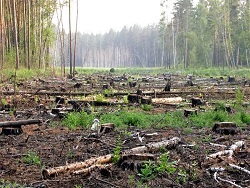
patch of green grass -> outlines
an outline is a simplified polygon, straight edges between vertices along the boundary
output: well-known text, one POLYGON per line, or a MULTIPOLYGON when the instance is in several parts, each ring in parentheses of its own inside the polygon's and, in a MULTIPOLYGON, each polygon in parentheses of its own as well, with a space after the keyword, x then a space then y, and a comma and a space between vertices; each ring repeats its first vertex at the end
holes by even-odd
POLYGON ((17 182, 11 182, 8 180, 0 179, 0 187, 3 188, 24 188, 27 187, 22 185, 15 183, 17 182))
POLYGON ((39 156, 34 152, 33 151, 29 151, 22 159, 23 162, 30 165, 41 165, 41 161, 39 156))
POLYGON ((148 104, 142 104, 141 107, 142 110, 147 111, 151 111, 153 108, 153 106, 148 104))
POLYGON ((90 114, 88 114, 85 112, 72 112, 68 114, 67 115, 62 121, 62 125, 68 127, 68 128, 73 130, 77 128, 78 127, 82 127, 86 128, 90 127, 94 119, 94 115, 90 114))
MULTIPOLYGON (((176 111, 167 113, 161 126, 168 127, 178 128, 182 127, 186 127, 188 122, 187 121, 184 117, 183 112, 182 110, 178 110, 176 111)), ((160 126, 159 124, 158 128, 160 126)))
POLYGON ((105 96, 102 94, 97 94, 95 97, 96 101, 99 102, 103 102, 105 100, 105 96))

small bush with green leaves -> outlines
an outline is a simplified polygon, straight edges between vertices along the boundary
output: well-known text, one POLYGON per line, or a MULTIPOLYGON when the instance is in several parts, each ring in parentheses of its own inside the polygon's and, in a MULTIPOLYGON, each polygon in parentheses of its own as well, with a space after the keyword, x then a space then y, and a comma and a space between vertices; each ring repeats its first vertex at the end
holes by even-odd
POLYGON ((151 161, 146 162, 140 170, 139 174, 138 174, 142 181, 145 181, 149 179, 153 179, 157 176, 159 175, 170 174, 174 173, 176 170, 174 163, 169 161, 169 156, 166 152, 159 157, 159 161, 158 161, 155 163, 154 163, 151 161))
POLYGON ((22 159, 24 163, 31 165, 40 165, 41 163, 40 158, 35 152, 31 151, 29 151, 22 159))

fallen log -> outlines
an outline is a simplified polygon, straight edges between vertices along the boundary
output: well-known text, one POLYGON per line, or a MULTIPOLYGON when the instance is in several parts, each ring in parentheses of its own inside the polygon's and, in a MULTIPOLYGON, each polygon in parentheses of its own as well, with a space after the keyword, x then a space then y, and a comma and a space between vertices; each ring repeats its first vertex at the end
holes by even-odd
POLYGON ((7 127, 18 128, 22 125, 37 124, 41 124, 42 122, 42 120, 38 119, 28 119, 30 120, 26 120, 12 121, 0 122, 0 127, 4 128, 7 127))
MULTIPOLYGON (((44 169, 42 172, 43 179, 47 179, 61 173, 72 173, 70 174, 77 172, 77 174, 81 172, 86 173, 90 172, 90 170, 96 168, 94 167, 99 166, 103 164, 110 163, 112 160, 113 155, 112 154, 108 154, 103 156, 90 158, 82 162, 78 162, 70 164, 63 166, 56 167, 48 169, 44 169)), ((174 147, 180 142, 180 138, 176 137, 173 138, 169 140, 164 140, 160 142, 146 144, 145 146, 142 146, 126 150, 122 152, 121 156, 126 155, 136 154, 148 152, 159 151, 162 147, 166 147, 170 148, 174 147)))
POLYGON ((180 141, 180 138, 179 137, 175 137, 169 140, 164 140, 160 142, 146 144, 145 146, 141 146, 127 150, 126 149, 123 153, 123 155, 128 154, 135 154, 149 152, 158 151, 160 148, 165 147, 171 148, 176 146, 180 141))
MULTIPOLYGON (((72 173, 76 171, 80 171, 82 169, 87 169, 86 172, 89 170, 92 165, 98 165, 111 162, 112 158, 112 154, 108 154, 108 155, 97 157, 91 158, 82 162, 78 162, 63 166, 56 167, 48 169, 44 169, 42 172, 43 178, 45 179, 49 179, 47 178, 52 177, 60 173, 65 173, 67 172, 72 173)), ((84 170, 83 170, 84 172, 86 171, 84 170)))

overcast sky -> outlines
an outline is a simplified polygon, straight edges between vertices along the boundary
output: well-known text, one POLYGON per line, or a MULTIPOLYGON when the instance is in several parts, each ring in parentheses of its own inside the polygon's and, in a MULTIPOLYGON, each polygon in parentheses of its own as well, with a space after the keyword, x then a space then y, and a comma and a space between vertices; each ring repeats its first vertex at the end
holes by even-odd
MULTIPOLYGON (((108 32, 111 28, 119 32, 124 26, 132 26, 136 24, 143 26, 146 26, 154 23, 158 23, 160 18, 161 10, 160 4, 160 0, 79 0, 79 10, 78 31, 82 33, 93 33, 95 34, 108 32)), ((72 7, 72 32, 76 31, 75 30, 76 14, 76 1, 78 0, 73 0, 72 7)), ((68 8, 65 8, 63 13, 64 27, 67 32, 68 30, 68 8)), ((169 4, 169 12, 171 11, 172 3, 173 0, 168 0, 169 4)), ((54 17, 54 21, 56 24, 57 19, 54 17)))

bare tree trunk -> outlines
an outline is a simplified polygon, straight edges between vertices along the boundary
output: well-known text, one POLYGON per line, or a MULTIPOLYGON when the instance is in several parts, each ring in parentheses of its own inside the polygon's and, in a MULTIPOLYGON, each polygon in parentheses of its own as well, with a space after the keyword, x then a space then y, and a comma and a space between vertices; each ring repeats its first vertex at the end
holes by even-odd
POLYGON ((14 38, 14 42, 16 54, 16 64, 15 68, 18 69, 19 67, 19 54, 18 43, 17 34, 17 30, 16 15, 16 5, 15 0, 11 1, 12 3, 12 8, 13 24, 13 28, 14 38))
POLYGON ((74 55, 73 70, 73 78, 75 76, 75 72, 76 60, 76 56, 77 42, 77 36, 78 22, 78 7, 79 9, 78 4, 78 0, 77 1, 77 8, 76 23, 75 38, 74 51, 74 55))
POLYGON ((4 30, 5 26, 4 28, 5 23, 4 16, 4 7, 3 9, 4 4, 3 0, 0 0, 0 20, 1 18, 0 23, 1 21, 0 25, 1 29, 0 27, 1 37, 1 45, 0 43, 1 47, 1 64, 0 66, 2 70, 4 66, 5 47, 5 28, 4 30))
POLYGON ((72 40, 71 25, 71 1, 69 1, 69 49, 70 55, 69 53, 70 65, 70 74, 72 77, 72 40))
POLYGON ((26 32, 27 32, 26 29, 26 1, 27 0, 23 1, 23 42, 24 48, 23 46, 24 50, 24 62, 26 69, 28 66, 28 61, 26 53, 27 55, 26 36, 27 35, 26 32))
POLYGON ((28 36, 27 41, 28 39, 27 44, 27 49, 28 55, 27 59, 28 63, 27 66, 29 70, 31 67, 31 61, 30 63, 31 59, 30 46, 31 41, 30 38, 30 24, 31 26, 30 22, 31 24, 30 17, 30 0, 27 0, 27 4, 28 18, 28 24, 27 22, 28 28, 28 33, 26 34, 28 34, 27 38, 28 36))

